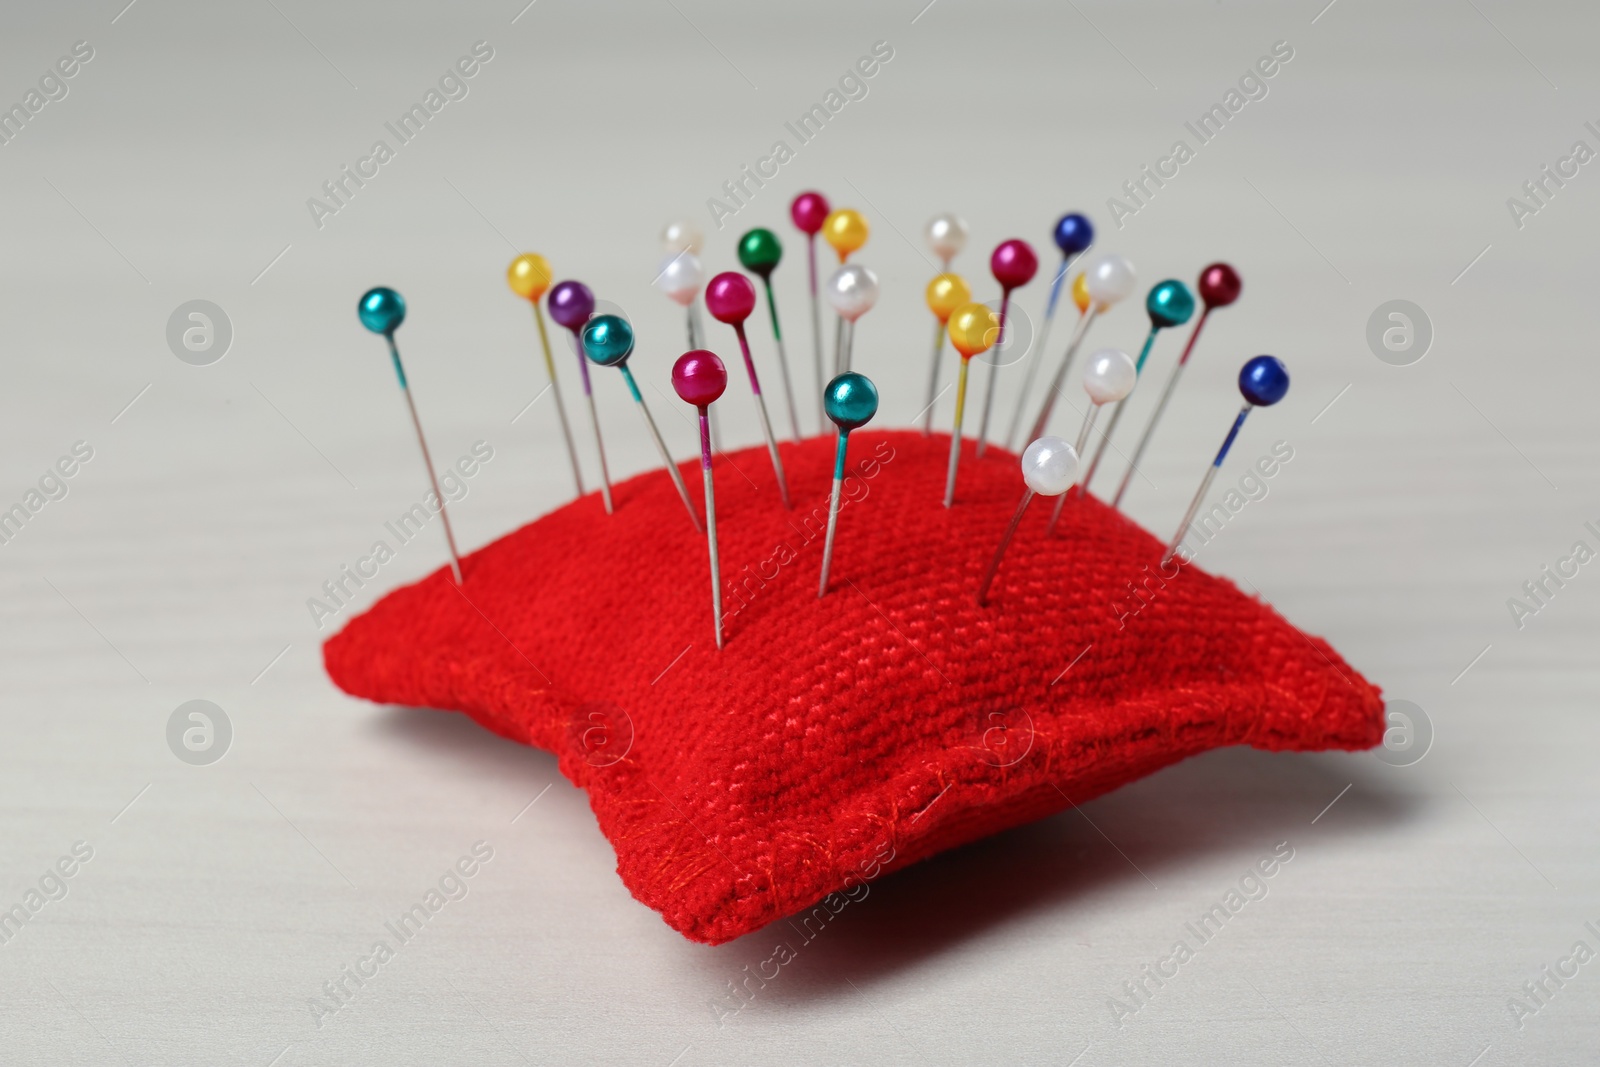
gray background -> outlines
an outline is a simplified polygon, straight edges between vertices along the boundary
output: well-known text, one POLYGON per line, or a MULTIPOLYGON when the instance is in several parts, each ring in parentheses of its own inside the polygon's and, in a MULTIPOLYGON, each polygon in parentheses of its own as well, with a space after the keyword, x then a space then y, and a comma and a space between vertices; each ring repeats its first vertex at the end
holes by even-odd
MULTIPOLYGON (((1592 53, 1600 18, 1588 5, 1474 0, 1179 4, 907 2, 764 5, 662 0, 603 7, 560 0, 418 4, 110 2, 7 10, 0 39, 0 100, 13 101, 80 38, 96 56, 1 154, 6 385, 0 392, 0 505, 8 506, 80 438, 95 457, 0 553, 0 905, 11 906, 79 839, 95 856, 0 954, 0 1044, 9 1063, 104 1064, 967 1062, 1493 1064, 1593 1061, 1600 963, 1589 963, 1518 1030, 1506 1002, 1600 921, 1593 657, 1600 565, 1590 564, 1519 630, 1505 603, 1599 519, 1590 256, 1600 179, 1586 168, 1519 230, 1505 202, 1600 118, 1592 53), (641 333, 640 374, 659 382, 682 341, 678 309, 651 288, 661 225, 679 215, 710 225, 703 203, 880 39, 895 59, 707 248, 709 270, 732 267, 732 238, 747 225, 772 225, 790 245, 778 282, 797 357, 806 353, 802 273, 785 206, 807 186, 867 212, 884 298, 859 326, 855 362, 883 387, 883 423, 907 423, 920 405, 927 344, 925 219, 956 209, 974 233, 958 265, 988 299, 987 250, 1012 235, 1045 249, 1055 217, 1082 208, 1150 283, 1226 257, 1246 279, 1242 302, 1213 318, 1130 509, 1165 536, 1233 411, 1239 358, 1269 350, 1290 362, 1294 391, 1250 422, 1218 491, 1280 439, 1296 456, 1199 560, 1262 593, 1387 690, 1424 708, 1437 737, 1424 761, 1397 769, 1371 755, 1214 752, 1071 811, 880 881, 733 1018, 712 1007, 777 941, 771 930, 715 950, 686 942, 628 896, 585 802, 545 755, 497 740, 460 718, 354 702, 326 681, 306 600, 423 492, 414 443, 381 346, 351 313, 365 287, 389 283, 411 301, 401 345, 436 456, 449 462, 482 438, 497 451, 453 513, 463 545, 476 547, 566 500, 569 488, 548 397, 511 422, 544 385, 527 313, 502 281, 511 254, 534 249, 629 312, 641 333), (496 53, 458 100, 319 231, 304 204, 479 39, 496 53), (1119 232, 1104 203, 1280 39, 1296 53, 1257 100, 1119 232), (479 839, 496 850, 469 889, 320 1029, 307 1003, 479 839), (1270 887, 1120 1028, 1106 1003, 1280 840, 1297 850, 1270 887), (1392 368, 1367 350, 1367 316, 1391 298, 1418 302, 1437 335, 1421 363, 1392 368), (225 308, 235 339, 220 363, 191 367, 167 350, 167 316, 193 298, 225 308), (192 698, 224 707, 234 734, 221 762, 191 767, 167 749, 167 717, 192 698)), ((599 378, 618 476, 656 463, 618 382, 599 378)), ((360 603, 443 562, 435 530, 388 565, 360 603)), ((1099 343, 1136 347, 1145 327, 1135 304, 1096 327, 1099 343)), ((674 451, 695 447, 680 405, 651 398, 674 451)), ((729 403, 722 422, 731 443, 755 443, 754 415, 729 403)), ((1164 375, 1179 341, 1166 339, 1151 368, 1164 375)), ((1018 298, 1037 316, 1043 278, 1018 298)))

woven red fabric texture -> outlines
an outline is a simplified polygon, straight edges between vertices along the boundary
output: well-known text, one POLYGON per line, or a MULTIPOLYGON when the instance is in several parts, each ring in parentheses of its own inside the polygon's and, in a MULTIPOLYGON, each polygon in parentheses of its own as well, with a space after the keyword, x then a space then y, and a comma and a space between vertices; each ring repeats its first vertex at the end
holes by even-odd
MULTIPOLYGON (((949 437, 862 430, 853 435, 829 593, 816 597, 835 445, 829 436, 781 446, 796 509, 783 510, 764 448, 717 456, 715 484, 727 616, 725 650, 713 643, 708 555, 665 471, 648 472, 615 487, 616 515, 608 517, 592 493, 468 556, 459 589, 446 569, 390 594, 325 644, 326 670, 342 689, 371 701, 463 711, 497 734, 556 753, 562 773, 586 791, 628 889, 689 939, 724 943, 882 872, 1082 802, 1171 763, 1218 746, 1245 744, 1269 750, 1360 749, 1378 744, 1384 727, 1381 695, 1321 639, 1303 634, 1263 602, 1190 564, 1157 569, 1163 545, 1094 498, 1069 500, 1054 537, 1045 536, 1051 500, 1037 500, 1022 524, 984 609, 975 604, 981 574, 1023 491, 1016 458, 1000 450, 962 460, 955 508, 941 506, 949 437)), ((682 467, 699 505, 698 461, 682 467)))

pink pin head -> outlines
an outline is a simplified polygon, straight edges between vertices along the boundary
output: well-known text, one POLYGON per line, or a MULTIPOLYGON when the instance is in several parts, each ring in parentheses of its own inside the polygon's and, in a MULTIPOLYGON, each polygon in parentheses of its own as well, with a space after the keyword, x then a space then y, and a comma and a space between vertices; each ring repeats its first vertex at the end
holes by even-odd
POLYGON ((673 387, 683 401, 700 408, 704 408, 722 396, 727 384, 727 374, 724 364, 715 353, 705 350, 692 350, 681 355, 673 366, 672 375, 673 387))
POLYGON ((716 275, 707 286, 705 293, 705 303, 711 315, 719 321, 731 325, 741 325, 754 310, 757 302, 757 295, 753 283, 741 272, 729 271, 716 275))
POLYGON ((822 194, 812 191, 800 193, 792 202, 790 210, 793 223, 801 231, 809 235, 814 235, 820 231, 831 209, 827 200, 822 194))
POLYGON ((991 272, 1003 289, 1008 290, 1025 285, 1033 279, 1039 267, 1036 254, 1028 243, 1019 239, 1009 239, 999 244, 991 255, 991 272))
POLYGON ((1242 290, 1242 281, 1234 268, 1222 261, 1207 266, 1202 272, 1198 282, 1198 289, 1202 300, 1208 309, 1228 306, 1237 300, 1242 290))

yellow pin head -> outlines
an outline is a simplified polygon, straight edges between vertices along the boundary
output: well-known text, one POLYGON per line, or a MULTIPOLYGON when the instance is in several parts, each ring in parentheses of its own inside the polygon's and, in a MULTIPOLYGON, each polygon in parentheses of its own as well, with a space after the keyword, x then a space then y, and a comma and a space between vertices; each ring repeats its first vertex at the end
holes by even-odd
POLYGON ((953 273, 941 273, 931 280, 926 289, 926 299, 928 306, 940 323, 947 323, 952 313, 958 308, 971 301, 971 291, 969 286, 960 275, 953 273))
POLYGON ((1072 297, 1075 304, 1081 314, 1086 313, 1090 306, 1092 300, 1087 287, 1087 274, 1081 271, 1074 279, 1072 283, 1072 297))
POLYGON ((513 292, 525 299, 536 301, 540 299, 552 283, 552 274, 550 265, 544 256, 534 253, 526 253, 515 258, 508 267, 507 274, 508 283, 513 292))
POLYGON ((861 248, 868 241, 869 227, 863 215, 855 209, 838 209, 831 212, 824 221, 822 232, 825 240, 834 248, 842 264, 851 253, 861 248))
POLYGON ((1001 329, 997 313, 983 304, 974 302, 962 305, 951 314, 948 320, 948 331, 953 345, 965 360, 990 349, 998 338, 1001 329))

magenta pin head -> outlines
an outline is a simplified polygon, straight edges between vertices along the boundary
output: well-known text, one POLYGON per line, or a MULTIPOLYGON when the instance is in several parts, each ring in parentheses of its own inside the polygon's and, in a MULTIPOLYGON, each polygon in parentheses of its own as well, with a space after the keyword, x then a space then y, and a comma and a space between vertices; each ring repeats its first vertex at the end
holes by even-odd
POLYGON ((792 221, 797 228, 808 235, 814 235, 820 231, 831 209, 827 200, 821 193, 808 191, 800 194, 792 201, 790 211, 792 221))
POLYGON ((727 374, 724 364, 715 353, 705 350, 691 350, 678 358, 672 369, 673 387, 682 400, 699 408, 704 408, 722 396, 727 384, 727 374))
POLYGON ((731 325, 742 324, 754 310, 757 302, 757 295, 753 283, 741 272, 729 271, 716 275, 707 286, 705 293, 705 303, 711 315, 719 321, 731 325))
POLYGON ((1236 271, 1228 263, 1216 262, 1206 267, 1200 275, 1198 287, 1201 298, 1208 309, 1228 306, 1237 300, 1242 290, 1242 281, 1236 271))
POLYGON ((1008 290, 1025 285, 1032 280, 1038 270, 1038 260, 1029 243, 1019 239, 1009 239, 999 244, 991 255, 991 272, 1003 289, 1008 290))
POLYGON ((581 282, 564 281, 552 287, 547 298, 548 308, 553 319, 564 328, 575 332, 583 327, 595 310, 595 298, 591 290, 581 282))

